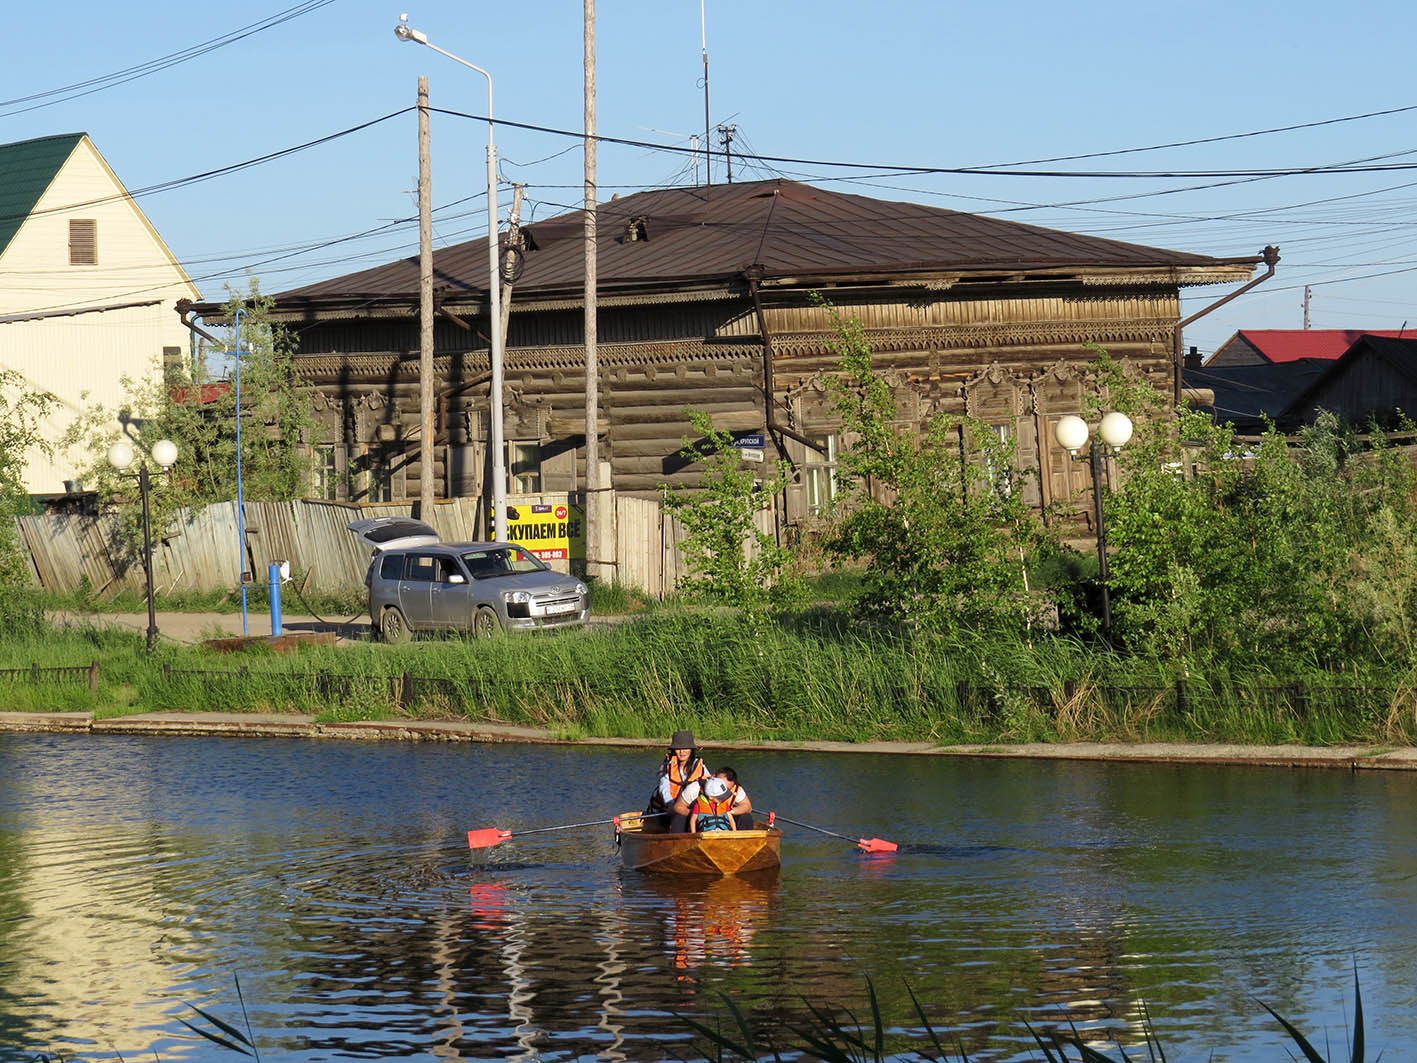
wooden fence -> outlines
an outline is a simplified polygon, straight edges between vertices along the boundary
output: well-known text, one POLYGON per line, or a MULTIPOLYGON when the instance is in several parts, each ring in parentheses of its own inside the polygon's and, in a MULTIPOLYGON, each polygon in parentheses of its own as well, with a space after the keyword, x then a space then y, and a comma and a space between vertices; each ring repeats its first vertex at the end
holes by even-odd
MULTIPOLYGON (((286 560, 302 592, 334 595, 360 592, 371 552, 345 527, 351 520, 372 516, 412 516, 413 502, 358 504, 305 500, 279 503, 245 503, 245 561, 258 584, 264 584, 269 561, 286 560)), ((28 555, 33 582, 56 592, 77 592, 85 578, 95 594, 144 590, 142 564, 122 548, 116 516, 44 515, 18 518, 21 542, 28 555)), ((239 587, 242 558, 235 502, 177 511, 169 528, 153 535, 153 577, 158 593, 227 590, 239 587)), ((658 598, 672 591, 684 571, 680 548, 684 529, 655 500, 614 495, 614 581, 658 598)), ((446 542, 470 541, 484 537, 485 511, 474 498, 436 502, 430 515, 422 516, 446 542)), ((576 502, 579 498, 562 492, 509 498, 509 504, 576 502)), ((763 527, 771 528, 772 513, 763 512, 763 527)), ((567 562, 553 562, 553 566, 566 570, 567 562)))

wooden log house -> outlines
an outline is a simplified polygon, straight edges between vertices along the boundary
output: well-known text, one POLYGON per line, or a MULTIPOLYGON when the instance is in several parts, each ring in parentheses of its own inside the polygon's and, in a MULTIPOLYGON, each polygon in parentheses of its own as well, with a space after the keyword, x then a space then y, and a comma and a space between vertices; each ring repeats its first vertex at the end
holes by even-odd
MULTIPOLYGON (((1119 242, 931 207, 827 191, 785 180, 641 192, 598 205, 598 326, 600 454, 618 494, 654 496, 662 484, 693 486, 700 472, 680 457, 689 407, 710 412, 717 427, 761 437, 766 460, 784 456, 798 472, 782 516, 791 523, 805 519, 829 497, 839 427, 824 383, 836 366, 830 317, 811 297, 819 291, 845 316, 858 318, 904 417, 919 423, 939 411, 971 415, 1015 439, 1018 465, 1041 475, 1018 478, 1035 505, 1086 495, 1085 473, 1052 440, 1057 417, 1082 411, 1092 341, 1170 392, 1180 287, 1247 281, 1259 258, 1222 259, 1119 242)), ((312 443, 314 494, 358 501, 416 497, 419 480, 419 264, 416 256, 276 295, 274 317, 299 333, 298 371, 312 389, 324 437, 312 443)), ((577 491, 584 483, 583 218, 577 210, 519 230, 524 265, 512 291, 504 365, 508 492, 577 491)), ((488 263, 485 239, 435 251, 436 480, 440 497, 490 495, 488 263)), ((187 306, 209 321, 222 320, 220 304, 187 306)))

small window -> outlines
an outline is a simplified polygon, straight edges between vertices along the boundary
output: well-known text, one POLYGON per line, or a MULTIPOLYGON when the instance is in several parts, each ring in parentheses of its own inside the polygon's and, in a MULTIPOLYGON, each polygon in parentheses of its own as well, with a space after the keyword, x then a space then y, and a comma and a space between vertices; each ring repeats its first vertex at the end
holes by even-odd
POLYGON ((402 487, 401 483, 396 485, 396 480, 401 480, 401 469, 396 468, 396 461, 400 454, 395 446, 371 445, 368 451, 368 467, 366 500, 370 502, 386 502, 393 501, 402 487))
POLYGON ((98 265, 97 246, 97 222, 93 219, 70 219, 69 224, 69 265, 98 265))
POLYGON ((1007 461, 1011 452, 1012 425, 1005 423, 989 424, 992 439, 986 441, 983 456, 988 479, 995 492, 1002 498, 1008 498, 1014 493, 1013 472, 1007 461))
POLYGON ((829 504, 836 494, 837 437, 834 433, 811 437, 815 449, 809 449, 803 464, 802 473, 808 509, 812 514, 817 514, 829 504))
POLYGON ((335 445, 316 445, 312 447, 311 497, 331 501, 336 500, 338 489, 336 454, 335 445))
POLYGON ((401 579, 404 559, 402 555, 386 555, 382 560, 380 568, 380 578, 386 580, 396 580, 401 579))
POLYGON ((435 581, 437 572, 436 558, 431 555, 408 555, 403 578, 408 581, 431 582, 435 581))
POLYGON ((511 477, 514 485, 513 492, 520 494, 539 494, 542 489, 540 446, 535 443, 514 442, 509 445, 511 477))

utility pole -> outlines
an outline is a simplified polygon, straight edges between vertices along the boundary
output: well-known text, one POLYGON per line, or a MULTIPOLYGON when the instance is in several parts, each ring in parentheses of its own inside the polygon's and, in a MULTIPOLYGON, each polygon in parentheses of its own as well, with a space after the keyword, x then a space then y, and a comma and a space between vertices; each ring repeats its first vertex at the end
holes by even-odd
POLYGON ((595 0, 584 0, 584 299, 585 401, 585 531, 587 578, 602 579, 606 571, 603 542, 608 539, 598 445, 598 404, 597 295, 598 273, 597 250, 597 188, 595 52, 595 0))
POLYGON ((429 88, 427 76, 419 76, 417 97, 419 169, 418 189, 420 257, 420 400, 420 518, 426 522, 431 518, 434 499, 434 342, 432 238, 431 219, 431 184, 429 88))
POLYGON ((522 241, 520 230, 520 213, 524 192, 524 183, 513 183, 514 195, 509 221, 507 241, 503 254, 503 267, 501 277, 501 300, 499 328, 503 348, 505 352, 509 323, 511 296, 515 282, 520 276, 524 263, 522 241))
POLYGON ((1309 285, 1304 285, 1303 310, 1303 329, 1310 329, 1310 318, 1311 290, 1309 285))
POLYGON ((705 187, 711 186, 711 147, 712 141, 710 136, 708 56, 706 41, 706 23, 705 0, 700 0, 701 12, 701 46, 703 73, 702 80, 704 95, 704 137, 703 141, 705 168, 705 187))
POLYGON ((736 125, 721 125, 717 127, 725 152, 727 171, 727 183, 732 183, 731 143, 736 132, 736 125))

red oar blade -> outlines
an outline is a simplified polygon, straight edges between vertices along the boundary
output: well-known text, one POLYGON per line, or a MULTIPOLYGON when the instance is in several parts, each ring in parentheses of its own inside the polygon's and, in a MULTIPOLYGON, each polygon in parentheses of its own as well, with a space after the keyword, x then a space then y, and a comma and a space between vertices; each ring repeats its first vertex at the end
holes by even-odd
POLYGON ((468 830, 468 844, 470 849, 475 849, 491 847, 512 837, 512 832, 496 828, 468 830))
POLYGON ((864 838, 858 840, 857 847, 864 852, 875 853, 894 852, 898 850, 898 844, 879 838, 864 838))

